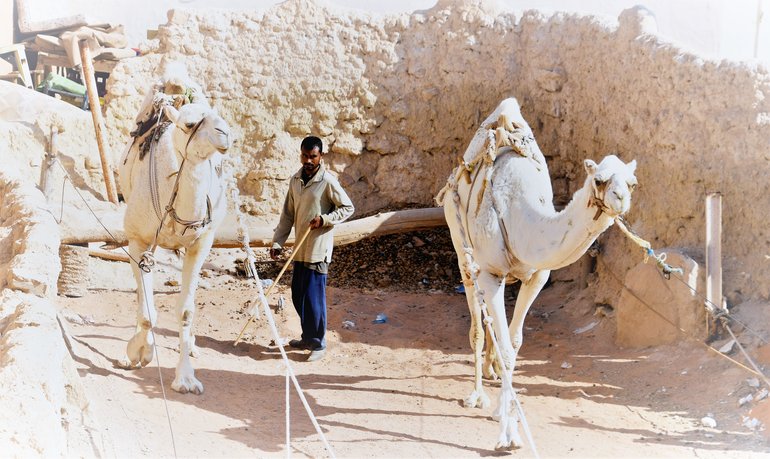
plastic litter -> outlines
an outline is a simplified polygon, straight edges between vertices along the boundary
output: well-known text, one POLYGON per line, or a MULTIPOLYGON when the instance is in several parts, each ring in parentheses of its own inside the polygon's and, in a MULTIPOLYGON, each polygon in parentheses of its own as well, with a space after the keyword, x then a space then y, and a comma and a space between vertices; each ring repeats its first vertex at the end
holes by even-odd
POLYGON ((379 313, 376 317, 372 322, 372 323, 379 324, 386 323, 388 319, 386 315, 383 313, 379 313))
POLYGON ((344 320, 342 323, 343 330, 344 329, 353 329, 355 328, 355 324, 353 321, 349 320, 344 320))
POLYGON ((463 284, 461 284, 455 288, 455 292, 458 293, 465 293, 465 288, 463 284))
POLYGON ((599 324, 599 321, 593 321, 587 325, 579 328, 573 331, 574 334, 581 334, 592 329, 597 325, 599 324))

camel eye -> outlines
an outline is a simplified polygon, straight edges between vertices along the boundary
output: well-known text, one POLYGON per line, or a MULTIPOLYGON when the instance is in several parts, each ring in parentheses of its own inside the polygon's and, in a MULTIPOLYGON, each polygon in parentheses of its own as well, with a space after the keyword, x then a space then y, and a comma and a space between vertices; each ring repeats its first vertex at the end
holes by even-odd
POLYGON ((195 125, 195 123, 191 122, 188 123, 186 123, 185 126, 187 129, 192 129, 195 125))
POLYGON ((601 180, 597 178, 594 181, 594 182, 597 187, 601 186, 604 182, 601 180))
POLYGON ((628 186, 629 190, 633 192, 635 189, 637 185, 636 183, 629 183, 628 186))

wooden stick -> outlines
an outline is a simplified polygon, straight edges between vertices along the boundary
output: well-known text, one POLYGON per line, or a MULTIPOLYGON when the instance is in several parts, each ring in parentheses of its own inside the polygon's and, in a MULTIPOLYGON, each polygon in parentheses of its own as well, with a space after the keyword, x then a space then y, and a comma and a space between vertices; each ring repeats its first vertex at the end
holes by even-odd
MULTIPOLYGON (((288 267, 301 246, 304 242, 312 229, 313 228, 309 227, 308 228, 303 235, 297 244, 295 245, 291 255, 267 291, 264 295, 265 299, 270 294, 288 267)), ((237 346, 240 341, 242 336, 246 329, 251 323, 256 316, 252 315, 242 329, 234 343, 233 346, 237 346)))
POLYGON ((78 43, 80 51, 82 72, 83 80, 86 86, 89 103, 96 135, 97 144, 99 150, 103 174, 107 191, 108 200, 114 204, 118 204, 117 192, 110 160, 106 150, 104 138, 103 134, 104 126, 94 72, 90 49, 87 40, 80 40, 78 43))

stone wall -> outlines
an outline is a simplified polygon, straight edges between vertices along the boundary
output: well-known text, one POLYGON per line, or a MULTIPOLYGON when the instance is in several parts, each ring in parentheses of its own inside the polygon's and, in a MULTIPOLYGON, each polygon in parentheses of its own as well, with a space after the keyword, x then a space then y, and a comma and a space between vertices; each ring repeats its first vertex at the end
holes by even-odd
MULTIPOLYGON (((107 120, 113 152, 123 148, 146 83, 160 74, 164 59, 182 60, 241 138, 232 156, 245 209, 255 215, 276 217, 290 176, 298 167, 298 146, 303 135, 319 134, 331 148, 327 161, 350 193, 360 214, 393 207, 429 206, 479 123, 506 96, 516 96, 548 159, 557 203, 564 204, 583 179, 582 160, 617 153, 623 160, 638 159, 639 187, 628 219, 633 228, 656 247, 678 247, 700 260, 704 244, 704 201, 707 191, 723 192, 725 292, 732 304, 751 297, 770 298, 770 233, 765 222, 770 206, 760 185, 770 163, 770 100, 770 76, 766 69, 735 63, 704 60, 664 42, 654 34, 655 23, 640 10, 626 10, 616 22, 565 13, 547 17, 531 10, 520 17, 498 11, 492 3, 441 1, 429 11, 383 16, 333 13, 309 0, 292 0, 263 12, 174 10, 160 30, 157 52, 121 63, 110 78, 107 120)), ((607 276, 611 269, 619 278, 643 256, 613 228, 601 238, 605 263, 599 264, 598 302, 614 303, 620 286, 607 276)))

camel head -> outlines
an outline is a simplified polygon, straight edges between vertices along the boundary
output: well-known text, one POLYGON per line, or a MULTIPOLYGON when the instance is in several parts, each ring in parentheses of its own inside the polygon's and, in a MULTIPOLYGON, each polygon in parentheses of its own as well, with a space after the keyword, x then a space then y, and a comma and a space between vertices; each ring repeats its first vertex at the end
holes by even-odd
POLYGON ((631 203, 631 196, 637 184, 637 180, 634 174, 636 167, 636 160, 625 163, 614 155, 608 155, 597 165, 592 159, 585 159, 584 165, 588 175, 586 184, 591 187, 592 195, 589 206, 596 205, 598 209, 595 219, 603 212, 613 218, 624 214, 629 210, 631 203))
POLYGON ((177 110, 172 106, 164 106, 165 113, 168 118, 175 126, 173 133, 173 143, 176 150, 184 157, 196 162, 208 160, 215 152, 225 153, 232 145, 232 138, 229 126, 215 110, 206 104, 202 103, 188 103, 177 110))

